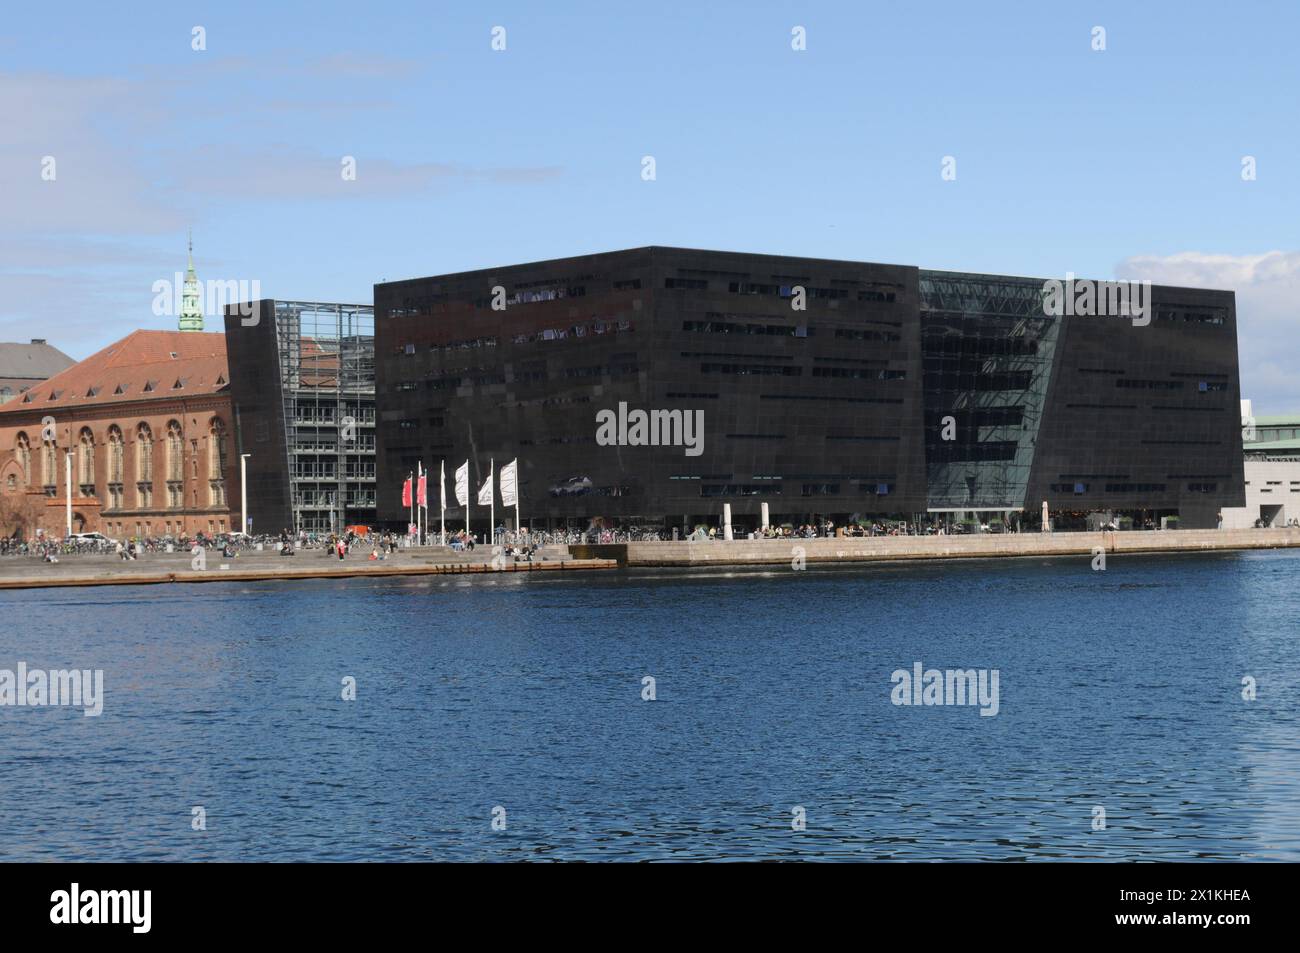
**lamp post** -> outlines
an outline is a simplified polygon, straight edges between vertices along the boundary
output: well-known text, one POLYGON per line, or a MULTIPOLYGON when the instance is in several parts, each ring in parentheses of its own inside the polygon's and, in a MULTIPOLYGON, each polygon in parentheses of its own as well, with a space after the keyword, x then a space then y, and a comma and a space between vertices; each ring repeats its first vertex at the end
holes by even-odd
POLYGON ((72 492, 73 452, 70 445, 65 451, 65 486, 66 490, 65 513, 65 539, 70 538, 72 534, 72 492))
POLYGON ((246 461, 252 455, 248 453, 242 453, 240 457, 241 489, 241 532, 247 534, 248 530, 247 503, 246 480, 246 461))

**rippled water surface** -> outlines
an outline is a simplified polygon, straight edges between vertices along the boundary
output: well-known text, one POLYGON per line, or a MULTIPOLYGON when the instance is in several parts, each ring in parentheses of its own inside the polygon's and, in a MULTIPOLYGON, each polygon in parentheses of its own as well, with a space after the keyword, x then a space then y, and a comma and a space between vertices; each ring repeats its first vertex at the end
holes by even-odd
POLYGON ((87 719, 78 709, 0 707, 0 855, 7 859, 501 860, 506 859, 1300 859, 1300 663, 1300 552, 1111 558, 1106 572, 1092 572, 1087 559, 1022 560, 704 574, 669 571, 0 592, 0 668, 103 668, 104 714, 87 719), (974 707, 895 707, 890 674, 920 661, 927 667, 998 669, 1000 713, 986 718, 974 707), (191 830, 192 807, 206 809, 207 831, 191 830), (357 701, 341 699, 343 677, 356 678, 357 701), (643 677, 654 676, 657 701, 642 701, 643 677), (1257 680, 1258 698, 1242 700, 1243 676, 1257 680), (791 829, 796 807, 805 809, 807 830, 791 829), (494 808, 504 809, 505 830, 492 829, 494 808), (1105 830, 1094 830, 1095 807, 1105 808, 1105 830))

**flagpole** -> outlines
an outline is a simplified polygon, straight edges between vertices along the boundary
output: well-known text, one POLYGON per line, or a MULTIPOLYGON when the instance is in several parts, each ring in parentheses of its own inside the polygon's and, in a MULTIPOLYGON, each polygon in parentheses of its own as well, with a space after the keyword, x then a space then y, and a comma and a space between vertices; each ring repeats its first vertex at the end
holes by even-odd
POLYGON ((413 498, 415 504, 416 526, 416 546, 422 545, 421 510, 419 498, 419 487, 420 481, 423 477, 422 460, 417 462, 417 477, 414 489, 413 498))
POLYGON ((490 494, 490 521, 488 546, 495 545, 495 488, 493 484, 494 460, 490 457, 489 477, 488 481, 490 494))
POLYGON ((520 533, 519 496, 520 496, 519 489, 518 458, 514 460, 513 483, 513 488, 515 499, 516 533, 517 537, 520 533))
POLYGON ((466 540, 467 544, 472 542, 470 531, 470 508, 473 490, 472 480, 469 471, 469 462, 468 458, 465 465, 466 473, 466 499, 465 503, 466 509, 466 540))
POLYGON ((445 520, 445 459, 440 464, 440 546, 446 546, 445 520))
POLYGON ((410 535, 410 526, 415 522, 414 513, 415 493, 414 474, 408 471, 408 484, 410 488, 408 522, 408 538, 410 535))

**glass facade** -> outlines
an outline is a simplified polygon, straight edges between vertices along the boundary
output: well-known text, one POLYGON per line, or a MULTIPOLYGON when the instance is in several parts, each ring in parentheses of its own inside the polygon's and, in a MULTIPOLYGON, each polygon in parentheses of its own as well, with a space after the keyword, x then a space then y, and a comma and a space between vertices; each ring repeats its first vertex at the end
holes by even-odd
POLYGON ((1043 417, 1060 320, 1044 314, 1042 280, 921 270, 919 276, 928 502, 929 510, 1022 510, 1040 425, 1043 417))
POLYGON ((287 452, 293 527, 310 532, 338 532, 348 525, 374 523, 376 500, 375 482, 374 327, 373 308, 366 306, 277 301, 274 312, 282 391, 283 420, 287 452))
POLYGON ((374 310, 370 305, 264 300, 252 303, 252 313, 226 312, 226 336, 240 453, 247 454, 248 511, 255 533, 279 533, 282 529, 316 533, 341 532, 347 525, 372 525, 376 518, 376 479, 374 310))

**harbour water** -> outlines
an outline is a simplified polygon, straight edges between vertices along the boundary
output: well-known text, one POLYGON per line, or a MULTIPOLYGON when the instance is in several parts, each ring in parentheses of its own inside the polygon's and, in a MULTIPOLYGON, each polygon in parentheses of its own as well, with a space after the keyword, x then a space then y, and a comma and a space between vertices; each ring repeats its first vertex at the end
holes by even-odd
POLYGON ((0 706, 0 855, 9 860, 353 860, 770 859, 1097 860, 1300 859, 1300 652, 1300 552, 1112 557, 1101 573, 1084 557, 758 570, 676 570, 13 591, 1 593, 0 669, 103 669, 103 714, 87 718, 78 708, 0 706), (977 706, 894 705, 892 672, 923 668, 998 670, 998 714, 984 717, 977 706), (355 678, 356 700, 343 699, 346 677, 355 678), (1247 676, 1258 695, 1242 698, 1247 676))

